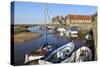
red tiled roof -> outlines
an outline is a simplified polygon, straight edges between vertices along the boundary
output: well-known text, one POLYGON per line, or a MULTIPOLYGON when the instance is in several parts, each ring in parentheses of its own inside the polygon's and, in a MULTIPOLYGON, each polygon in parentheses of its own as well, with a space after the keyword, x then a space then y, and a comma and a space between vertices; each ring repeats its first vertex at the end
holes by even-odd
POLYGON ((87 20, 89 20, 93 18, 89 15, 68 15, 67 18, 74 19, 87 20))

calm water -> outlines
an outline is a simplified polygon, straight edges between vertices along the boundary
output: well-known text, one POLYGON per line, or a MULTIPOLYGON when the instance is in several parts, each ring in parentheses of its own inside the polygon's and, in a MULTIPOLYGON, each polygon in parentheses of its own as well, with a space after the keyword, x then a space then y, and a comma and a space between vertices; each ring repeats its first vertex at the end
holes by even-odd
MULTIPOLYGON (((26 53, 27 54, 29 54, 42 46, 45 42, 45 36, 46 38, 45 30, 42 30, 38 28, 34 27, 35 28, 28 28, 29 31, 33 32, 37 32, 42 34, 42 36, 34 40, 31 40, 21 44, 18 44, 14 45, 14 49, 15 55, 14 53, 15 58, 14 56, 15 60, 15 65, 23 65, 24 63, 26 53)), ((58 47, 63 45, 69 42, 67 38, 66 37, 62 37, 52 32, 47 31, 47 40, 49 44, 52 44, 52 47, 58 47)), ((77 41, 77 40, 73 42, 78 45, 76 45, 78 49, 79 46, 80 48, 81 43, 82 45, 81 41, 77 41)))

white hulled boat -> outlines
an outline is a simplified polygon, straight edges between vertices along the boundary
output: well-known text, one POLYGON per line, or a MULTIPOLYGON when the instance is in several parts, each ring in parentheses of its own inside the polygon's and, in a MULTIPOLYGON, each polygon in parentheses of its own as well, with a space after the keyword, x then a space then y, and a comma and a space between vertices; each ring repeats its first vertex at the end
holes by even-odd
POLYGON ((45 59, 41 59, 39 60, 39 64, 47 64, 45 63, 49 64, 47 63, 59 62, 60 61, 70 54, 74 49, 74 43, 72 42, 69 43, 64 45, 52 51, 45 59))

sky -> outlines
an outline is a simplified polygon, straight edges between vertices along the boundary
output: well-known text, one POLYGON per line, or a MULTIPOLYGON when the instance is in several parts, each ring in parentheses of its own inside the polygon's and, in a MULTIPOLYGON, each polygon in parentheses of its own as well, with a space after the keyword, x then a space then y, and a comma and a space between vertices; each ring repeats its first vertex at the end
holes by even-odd
MULTIPOLYGON (((25 2, 15 1, 14 4, 14 12, 11 13, 14 13, 14 23, 17 24, 44 24, 45 19, 43 18, 45 18, 44 15, 44 3, 25 2)), ((46 8, 47 8, 50 19, 50 21, 53 17, 58 16, 66 16, 70 14, 86 15, 91 15, 97 12, 97 7, 95 6, 79 5, 75 5, 67 4, 59 4, 48 3, 46 4, 46 8)), ((46 22, 49 23, 48 17, 46 22)))

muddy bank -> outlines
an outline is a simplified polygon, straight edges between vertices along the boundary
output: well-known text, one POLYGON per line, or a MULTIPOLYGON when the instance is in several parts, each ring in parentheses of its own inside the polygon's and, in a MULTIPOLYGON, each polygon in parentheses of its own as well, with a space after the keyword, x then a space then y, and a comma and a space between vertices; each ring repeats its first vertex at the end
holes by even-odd
POLYGON ((33 32, 21 32, 23 33, 15 34, 14 37, 14 44, 24 43, 25 42, 30 40, 35 39, 41 36, 41 34, 33 32))

